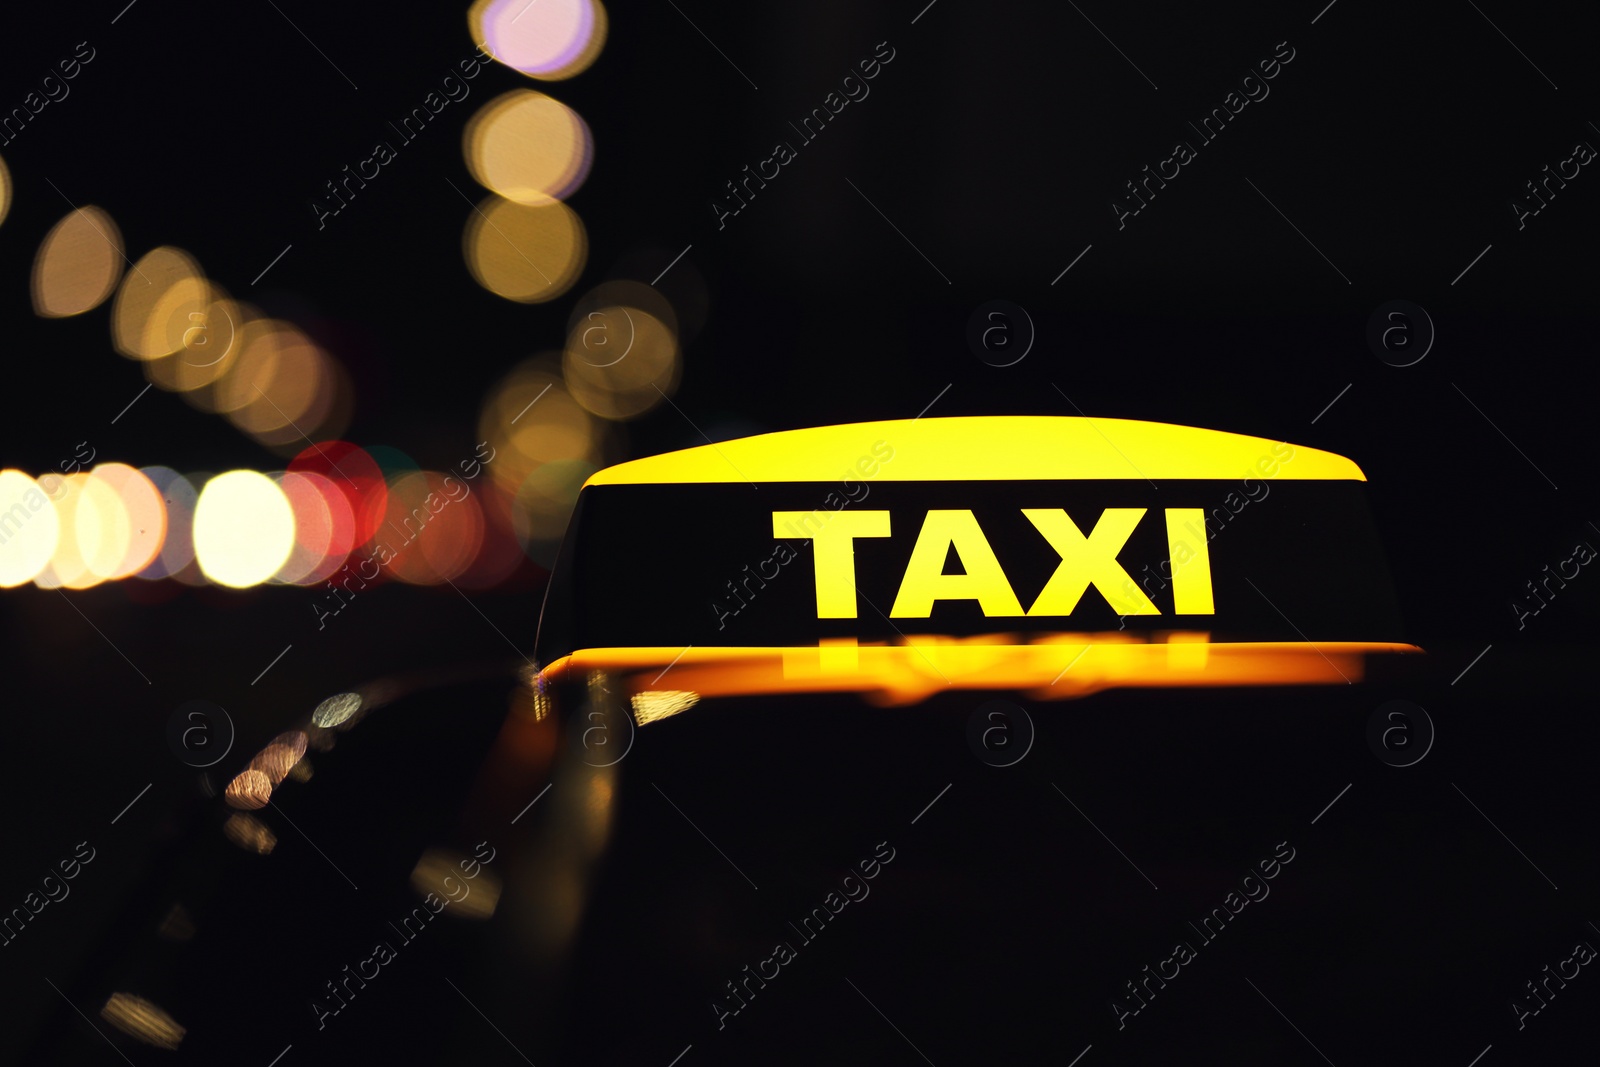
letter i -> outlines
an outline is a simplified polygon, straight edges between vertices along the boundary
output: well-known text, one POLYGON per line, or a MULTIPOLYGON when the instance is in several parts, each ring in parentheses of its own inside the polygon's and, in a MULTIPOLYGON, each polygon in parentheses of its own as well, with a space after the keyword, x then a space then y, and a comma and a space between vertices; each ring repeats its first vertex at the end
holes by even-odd
POLYGON ((1182 523, 1204 522, 1204 510, 1196 508, 1169 508, 1165 510, 1169 553, 1173 572, 1174 610, 1177 614, 1215 614, 1208 540, 1201 540, 1198 549, 1189 550, 1189 558, 1181 563, 1177 559, 1180 547, 1188 548, 1182 537, 1182 523))

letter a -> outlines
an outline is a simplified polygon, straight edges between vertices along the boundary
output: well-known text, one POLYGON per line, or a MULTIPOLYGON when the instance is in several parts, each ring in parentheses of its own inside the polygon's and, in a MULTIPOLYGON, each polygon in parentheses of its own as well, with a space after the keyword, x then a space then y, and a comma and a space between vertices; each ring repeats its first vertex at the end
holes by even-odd
POLYGON ((930 618, 935 600, 976 599, 986 617, 1023 615, 1022 607, 971 510, 930 510, 927 514, 889 616, 904 618, 930 618), (966 573, 944 574, 943 569, 949 550, 953 546, 966 573))

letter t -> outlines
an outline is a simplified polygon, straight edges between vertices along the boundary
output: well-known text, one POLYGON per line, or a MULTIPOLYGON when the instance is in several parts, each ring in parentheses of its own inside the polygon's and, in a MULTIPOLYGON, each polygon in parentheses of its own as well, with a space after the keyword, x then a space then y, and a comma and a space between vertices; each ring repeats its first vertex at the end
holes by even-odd
POLYGON ((773 535, 780 538, 796 536, 813 540, 818 618, 857 618, 857 608, 853 540, 858 537, 886 537, 890 535, 890 513, 886 511, 841 511, 833 514, 824 527, 811 534, 785 534, 784 526, 800 523, 813 517, 811 512, 786 512, 773 512, 773 535))

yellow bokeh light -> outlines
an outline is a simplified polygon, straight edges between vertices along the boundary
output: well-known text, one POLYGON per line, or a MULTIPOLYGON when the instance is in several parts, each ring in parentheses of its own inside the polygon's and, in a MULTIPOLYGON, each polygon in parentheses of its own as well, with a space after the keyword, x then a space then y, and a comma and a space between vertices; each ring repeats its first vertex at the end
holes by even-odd
POLYGON ((115 992, 110 996, 100 1012, 102 1018, 122 1032, 152 1046, 170 1051, 178 1048, 186 1033, 186 1028, 176 1022, 172 1016, 158 1005, 131 993, 115 992))
POLYGON ((293 768, 304 756, 308 743, 308 738, 304 731, 295 730, 280 734, 253 758, 249 768, 264 773, 274 788, 284 780, 293 768))
POLYGON ((251 767, 242 772, 230 781, 224 792, 225 802, 232 807, 245 810, 256 810, 262 808, 269 802, 274 784, 264 771, 251 767))
POLYGON ((52 473, 42 476, 39 483, 41 489, 53 504, 58 518, 59 534, 49 560, 33 579, 39 588, 56 589, 63 587, 63 577, 74 578, 83 572, 84 564, 77 546, 75 517, 84 484, 88 477, 87 473, 80 472, 64 476, 52 473))
POLYGON ((672 716, 692 707, 700 701, 699 694, 691 691, 669 690, 644 690, 632 695, 631 700, 636 723, 641 726, 672 716))
POLYGON ((35 480, 21 471, 9 469, 0 471, 0 587, 9 588, 34 579, 49 565, 60 539, 60 518, 55 504, 35 480))
POLYGON ((116 348, 129 358, 151 360, 170 355, 184 348, 186 335, 201 321, 212 299, 211 290, 196 261, 180 249, 164 246, 153 250, 136 262, 124 278, 113 307, 112 335, 116 348))
POLYGON ((68 588, 85 588, 111 578, 127 553, 131 539, 131 525, 126 507, 113 484, 100 476, 98 467, 87 476, 74 518, 74 529, 85 570, 77 579, 64 582, 68 588))
POLYGON ((412 888, 421 896, 432 895, 447 902, 455 916, 483 921, 493 916, 502 888, 500 880, 484 863, 456 852, 440 848, 429 848, 421 855, 410 877, 412 888))
POLYGON ((244 850, 263 855, 270 854, 277 842, 276 836, 260 821, 243 812, 234 812, 224 823, 222 829, 223 834, 231 842, 244 850))
POLYGON ((587 254, 587 235, 577 214, 558 200, 544 200, 537 204, 519 204, 494 195, 478 205, 469 219, 464 238, 464 255, 469 268, 480 285, 499 296, 522 303, 537 303, 554 299, 570 288, 583 268, 587 254))
POLYGON ((504 94, 483 106, 470 120, 463 134, 463 152, 474 179, 487 188, 519 204, 538 205, 550 198, 565 199, 581 185, 588 172, 592 157, 592 137, 587 125, 575 111, 545 94, 520 88, 504 94))
POLYGON ((9 172, 2 157, 0 159, 0 222, 3 222, 9 211, 12 195, 12 190, 9 172))
POLYGON ((194 550, 199 566, 208 579, 224 586, 243 588, 266 582, 284 565, 295 543, 294 512, 285 494, 273 480, 255 471, 236 470, 217 475, 206 483, 199 496, 194 513, 194 550))
POLYGON ((210 402, 211 410, 225 414, 243 409, 259 400, 258 383, 269 383, 275 373, 283 348, 292 342, 299 332, 290 324, 276 319, 254 319, 242 325, 235 342, 238 351, 227 372, 216 382, 210 402))
POLYGON ((111 295, 121 277, 124 261, 123 244, 120 232, 109 214, 97 207, 87 206, 74 211, 59 222, 44 239, 36 256, 32 278, 32 298, 35 312, 44 317, 57 318, 80 314, 98 306, 111 295))
POLYGON ((49 564, 34 579, 41 588, 85 589, 100 583, 114 571, 128 549, 129 526, 126 508, 110 483, 87 472, 78 472, 57 480, 51 475, 52 486, 46 493, 54 499, 60 522, 60 537, 49 564))
POLYGON ((675 391, 681 366, 679 344, 667 311, 655 314, 638 306, 607 304, 582 310, 591 303, 586 298, 570 329, 563 360, 565 382, 578 402, 593 413, 612 420, 630 419, 650 410, 675 391))
POLYGON ((167 514, 162 492, 144 473, 124 463, 98 465, 91 473, 92 479, 103 483, 116 494, 120 506, 114 515, 101 519, 115 524, 115 533, 99 566, 106 568, 100 577, 115 580, 130 576, 145 568, 160 554, 167 530, 167 514))
POLYGON ((247 323, 259 318, 254 308, 231 300, 213 284, 210 303, 197 316, 191 314, 182 336, 182 347, 170 355, 145 363, 146 376, 159 387, 183 394, 192 405, 207 411, 215 411, 214 389, 210 388, 233 369, 243 348, 247 323))
POLYGON ((328 359, 318 347, 299 330, 285 323, 273 323, 271 328, 245 331, 251 335, 236 364, 217 387, 217 405, 236 426, 255 437, 278 444, 301 440, 302 432, 314 431, 331 406, 332 392, 328 359))
POLYGON ((551 357, 536 357, 518 365, 492 389, 479 421, 480 438, 491 442, 498 452, 491 470, 496 482, 514 493, 538 465, 564 460, 599 460, 602 441, 599 424, 593 415, 582 407, 562 383, 558 369, 551 357))

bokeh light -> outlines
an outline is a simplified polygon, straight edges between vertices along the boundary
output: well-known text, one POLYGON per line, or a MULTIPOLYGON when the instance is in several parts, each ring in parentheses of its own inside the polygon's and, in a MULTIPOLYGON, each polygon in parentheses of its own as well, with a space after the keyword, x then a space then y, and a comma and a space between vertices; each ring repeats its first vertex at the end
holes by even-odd
POLYGON ((49 565, 60 539, 60 519, 56 505, 33 478, 17 469, 0 470, 0 587, 10 588, 32 580, 49 565))
POLYGON ((123 992, 113 992, 100 1012, 101 1017, 108 1023, 124 1033, 152 1046, 170 1051, 178 1049, 187 1030, 175 1021, 173 1017, 158 1005, 134 994, 123 992))
POLYGON ((636 723, 641 726, 678 714, 692 707, 700 701, 699 693, 691 691, 657 690, 646 690, 632 695, 631 702, 636 723))
POLYGON ((60 537, 48 565, 35 577, 35 583, 42 588, 60 588, 83 589, 99 583, 102 579, 91 566, 91 561, 103 564, 110 569, 106 561, 119 546, 114 542, 117 532, 117 514, 122 508, 114 490, 105 482, 92 479, 88 472, 77 472, 60 479, 58 492, 51 492, 60 521, 60 537))
POLYGON ((586 123, 574 110, 547 95, 525 88, 506 93, 484 105, 469 121, 463 135, 463 152, 472 175, 480 184, 510 200, 526 205, 538 205, 551 198, 564 199, 576 191, 588 174, 592 160, 592 136, 586 123))
POLYGON ((112 482, 98 476, 99 467, 79 477, 84 478, 71 530, 75 538, 83 569, 74 577, 64 579, 63 584, 68 588, 88 588, 110 578, 127 552, 132 536, 130 519, 124 502, 112 482))
POLYGON ((193 563, 193 515, 198 493, 193 484, 182 474, 166 466, 142 467, 142 472, 159 493, 166 518, 166 532, 156 556, 135 576, 151 580, 175 576, 193 563))
POLYGON ((639 282, 615 281, 598 286, 579 301, 571 317, 563 361, 564 379, 573 396, 586 409, 609 420, 632 419, 652 409, 675 391, 682 370, 676 316, 670 304, 655 290, 639 282))
POLYGON ((468 11, 469 26, 474 40, 486 43, 495 60, 536 79, 552 81, 569 78, 590 67, 604 45, 609 23, 606 11, 597 0, 479 0, 468 11))
MULTIPOLYGON (((194 275, 173 283, 164 297, 142 294, 126 279, 118 299, 118 336, 152 354, 142 357, 147 378, 163 389, 177 393, 199 410, 225 415, 238 429, 273 451, 290 456, 303 440, 337 436, 347 426, 353 407, 349 376, 343 364, 292 323, 263 317, 257 308, 231 299, 222 288, 201 278, 191 263, 194 275), (136 331, 141 315, 148 321, 143 334, 136 331)), ((174 273, 183 264, 166 256, 156 263, 174 273)))
POLYGON ((111 488, 120 503, 119 515, 107 517, 115 526, 114 544, 107 546, 110 552, 105 561, 110 569, 96 572, 102 577, 111 580, 120 580, 143 570, 159 556, 166 536, 168 521, 162 492, 143 472, 125 464, 112 463, 96 466, 91 472, 91 478, 101 481, 111 488), (119 545, 121 550, 119 554, 114 551, 119 545))
POLYGON ((274 787, 279 785, 305 754, 308 741, 307 736, 303 731, 295 730, 280 734, 253 758, 250 768, 262 772, 274 787))
POLYGON ((113 307, 112 334, 115 347, 127 357, 142 360, 154 360, 177 352, 185 346, 185 336, 204 319, 204 314, 212 299, 210 287, 193 257, 180 249, 164 246, 153 250, 136 262, 124 277, 113 307))
POLYGON ((370 541, 386 514, 387 487, 383 472, 376 460, 365 450, 347 441, 330 440, 316 443, 301 451, 288 465, 289 471, 318 473, 328 478, 345 497, 353 517, 352 547, 363 545, 370 541))
POLYGON ((381 564, 368 582, 396 579, 421 586, 449 582, 476 589, 494 588, 518 570, 530 545, 559 539, 580 485, 599 466, 595 458, 611 449, 605 425, 579 406, 560 385, 552 354, 517 367, 487 405, 482 422, 498 442, 471 476, 418 469, 412 457, 394 447, 332 441, 307 448, 288 470, 264 474, 250 470, 182 473, 160 464, 138 469, 115 461, 66 475, 51 472, 36 480, 22 470, 0 470, 0 589, 32 581, 41 588, 78 590, 131 577, 243 588, 264 584, 318 585, 342 570, 356 552, 381 564))
POLYGON ((495 911, 502 888, 500 880, 489 868, 474 858, 441 848, 429 848, 420 857, 411 875, 412 888, 422 897, 431 894, 449 904, 452 913, 458 917, 479 920, 489 919, 495 911))
POLYGON ((574 459, 597 461, 602 453, 601 423, 575 400, 562 381, 552 353, 521 362, 491 390, 479 420, 479 440, 488 440, 496 450, 496 459, 488 467, 494 479, 508 492, 515 493, 531 472, 541 464, 574 459))
POLYGON ((97 307, 111 295, 122 275, 124 256, 121 234, 109 214, 96 206, 86 206, 73 211, 56 224, 42 242, 35 260, 32 278, 32 297, 34 309, 41 317, 55 318, 77 315, 97 307))
POLYGON ((146 376, 160 388, 182 394, 191 405, 208 412, 218 411, 215 385, 234 370, 247 339, 247 328, 260 318, 253 307, 233 301, 219 287, 211 285, 210 300, 202 311, 192 314, 182 336, 182 346, 172 354, 145 362, 146 376))
MULTIPOLYGON (((295 537, 288 557, 273 577, 273 581, 288 584, 303 584, 306 577, 324 566, 329 557, 336 534, 335 519, 324 489, 325 480, 320 475, 279 472, 271 476, 289 502, 294 517, 295 537)), ((326 489, 343 503, 343 496, 328 482, 326 489)))
POLYGON ((485 519, 483 542, 471 566, 454 581, 457 586, 466 589, 491 589, 505 582, 524 561, 524 553, 514 531, 512 496, 496 482, 486 479, 476 496, 485 519))
POLYGON ((309 471, 283 473, 280 480, 296 509, 297 540, 302 546, 320 545, 321 557, 311 562, 309 569, 294 578, 287 577, 290 562, 279 573, 278 580, 306 586, 319 584, 344 565, 355 545, 356 523, 349 500, 331 478, 309 471), (291 479, 298 480, 301 487, 308 487, 317 494, 318 501, 300 500, 289 486, 291 479), (309 512, 309 518, 302 517, 302 507, 309 512), (326 526, 311 526, 312 521, 326 526))
POLYGON ((465 482, 433 471, 416 471, 398 478, 390 487, 387 526, 397 537, 389 543, 396 553, 386 566, 390 573, 401 581, 421 585, 434 585, 455 578, 470 566, 483 540, 484 516, 465 482))
POLYGON ((565 294, 580 274, 587 257, 587 235, 579 217, 561 201, 551 199, 535 204, 519 204, 494 195, 477 206, 468 221, 464 239, 464 254, 468 267, 480 285, 499 296, 522 303, 540 303, 565 294))
POLYGON ((9 211, 12 197, 12 186, 9 171, 2 156, 0 158, 0 224, 4 221, 9 211))
POLYGON ((346 692, 327 698, 318 704, 313 713, 312 720, 315 725, 322 728, 334 728, 347 721, 362 708, 362 700, 358 693, 346 692))
POLYGON ((266 582, 283 566, 293 548, 295 536, 294 513, 289 501, 274 480, 254 471, 236 470, 218 475, 207 483, 199 495, 194 514, 194 549, 199 566, 208 579, 222 585, 241 588, 266 582))
POLYGON ((224 792, 224 799, 229 806, 244 810, 256 810, 265 806, 269 801, 273 788, 270 778, 261 770, 251 767, 242 772, 229 783, 224 792))
POLYGON ((243 812, 235 812, 223 823, 222 832, 228 840, 242 849, 262 855, 270 854, 277 842, 276 835, 259 820, 243 812))
POLYGON ((234 366, 216 385, 216 406, 236 426, 262 443, 277 444, 302 441, 307 434, 315 437, 333 406, 335 380, 329 358, 302 331, 287 323, 272 321, 259 324, 251 322, 245 331, 244 346, 234 366))

